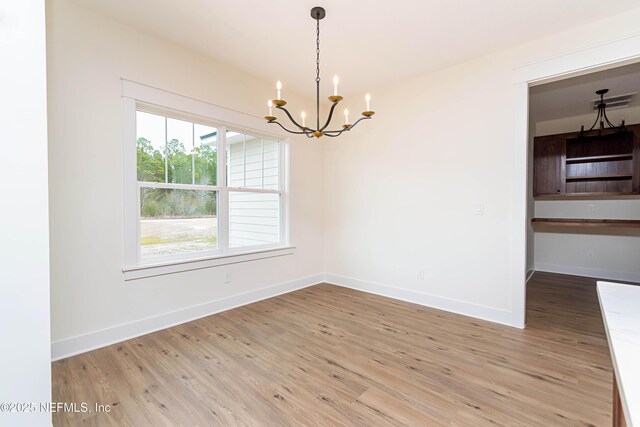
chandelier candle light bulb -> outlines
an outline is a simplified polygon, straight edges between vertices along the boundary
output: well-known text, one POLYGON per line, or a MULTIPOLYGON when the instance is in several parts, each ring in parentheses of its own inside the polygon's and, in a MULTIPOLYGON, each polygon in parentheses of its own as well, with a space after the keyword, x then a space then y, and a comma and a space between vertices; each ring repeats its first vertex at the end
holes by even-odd
POLYGON ((265 119, 269 122, 271 122, 277 120, 277 119, 273 114, 272 110, 273 106, 274 105, 272 100, 268 100, 267 106, 268 105, 269 112, 268 116, 265 116, 265 119))
POLYGON ((354 127, 361 121, 371 119, 375 113, 370 110, 370 94, 365 95, 367 110, 352 124, 349 123, 349 113, 347 109, 344 110, 345 118, 345 123, 341 129, 330 130, 326 129, 330 126, 336 106, 343 100, 343 97, 338 95, 338 86, 339 80, 338 76, 334 76, 333 81, 333 95, 328 97, 331 104, 328 116, 325 121, 321 124, 320 117, 320 22, 326 15, 325 9, 321 7, 315 7, 311 9, 311 16, 316 22, 316 76, 315 80, 316 84, 316 119, 315 127, 311 128, 306 126, 306 113, 301 111, 301 124, 297 122, 290 112, 284 106, 288 103, 282 99, 281 91, 282 87, 281 81, 277 81, 277 98, 268 101, 269 113, 265 118, 269 124, 275 124, 287 132, 295 134, 304 135, 309 138, 319 138, 323 136, 332 137, 337 137, 346 131, 350 131, 354 127), (273 107, 284 112, 294 126, 294 129, 289 129, 282 124, 278 120, 273 114, 273 107))
POLYGON ((371 111, 370 106, 370 98, 371 100, 370 94, 366 94, 365 98, 366 102, 366 110, 364 110, 368 112, 371 111))

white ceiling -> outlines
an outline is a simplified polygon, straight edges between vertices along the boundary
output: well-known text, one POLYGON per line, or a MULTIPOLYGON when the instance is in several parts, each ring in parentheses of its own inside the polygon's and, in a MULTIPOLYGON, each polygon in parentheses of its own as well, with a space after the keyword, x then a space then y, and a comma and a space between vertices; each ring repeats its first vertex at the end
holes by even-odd
POLYGON ((280 79, 284 85, 302 93, 313 92, 315 73, 315 23, 308 14, 312 6, 324 6, 328 15, 321 23, 321 69, 325 90, 330 90, 332 76, 337 73, 341 79, 341 93, 348 94, 361 92, 486 54, 573 26, 592 21, 638 6, 637 0, 486 0, 399 0, 393 1, 333 0, 108 0, 75 0, 87 7, 165 39, 242 68, 273 81, 280 79))
POLYGON ((530 112, 535 122, 588 114, 592 114, 595 121, 596 114, 592 108, 592 102, 600 97, 594 91, 605 88, 610 90, 604 97, 612 97, 632 93, 639 93, 633 97, 629 107, 640 106, 640 63, 634 64, 563 80, 538 86, 532 87, 530 93, 530 112))

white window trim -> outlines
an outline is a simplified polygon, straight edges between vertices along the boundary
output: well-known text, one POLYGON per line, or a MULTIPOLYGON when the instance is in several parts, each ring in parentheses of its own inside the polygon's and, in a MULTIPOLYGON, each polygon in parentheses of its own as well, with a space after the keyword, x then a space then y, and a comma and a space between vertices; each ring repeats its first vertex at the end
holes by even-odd
MULTIPOLYGON (((289 211, 290 203, 289 169, 290 155, 290 141, 285 133, 273 128, 266 129, 265 121, 260 118, 138 83, 123 79, 122 88, 124 158, 123 165, 124 225, 123 272, 125 281, 155 276, 292 254, 296 249, 291 243, 289 211), (200 186, 204 189, 218 191, 218 209, 228 211, 229 192, 243 192, 281 194, 280 221, 280 244, 255 246, 250 248, 228 248, 228 215, 218 215, 219 250, 140 260, 139 193, 140 184, 137 180, 136 139, 136 112, 140 106, 146 111, 169 112, 172 116, 189 118, 198 117, 216 127, 221 136, 218 148, 219 164, 226 165, 226 130, 240 131, 280 141, 280 174, 281 190, 227 188, 225 168, 218 168, 217 186, 200 186)), ((144 183, 144 186, 164 188, 169 186, 162 183, 144 183)), ((180 184, 170 184, 170 188, 177 188, 180 184)))

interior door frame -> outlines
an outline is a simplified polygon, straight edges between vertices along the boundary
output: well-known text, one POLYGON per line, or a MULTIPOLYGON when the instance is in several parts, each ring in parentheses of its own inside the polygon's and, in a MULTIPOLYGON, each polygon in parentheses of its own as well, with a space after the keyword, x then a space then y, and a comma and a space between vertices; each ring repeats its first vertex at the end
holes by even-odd
POLYGON ((512 326, 525 328, 526 299, 527 241, 527 225, 528 186, 532 184, 528 180, 529 112, 529 88, 533 86, 618 67, 640 61, 640 34, 637 34, 542 61, 514 68, 514 101, 515 139, 513 181, 511 204, 513 223, 511 246, 511 273, 512 293, 511 297, 512 317, 512 326))

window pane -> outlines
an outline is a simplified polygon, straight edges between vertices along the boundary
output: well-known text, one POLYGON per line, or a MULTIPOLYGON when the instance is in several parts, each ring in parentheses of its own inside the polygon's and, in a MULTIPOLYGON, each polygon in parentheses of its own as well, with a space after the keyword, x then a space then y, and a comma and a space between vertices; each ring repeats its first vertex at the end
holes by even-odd
POLYGON ((139 111, 138 110, 136 127, 137 133, 137 177, 138 181, 154 182, 165 182, 165 117, 139 111))
POLYGON ((194 143, 195 147, 193 151, 194 171, 194 183, 200 185, 217 185, 217 146, 218 138, 217 129, 209 126, 194 124, 194 143))
POLYGON ((193 123, 175 119, 167 118, 167 144, 166 149, 168 165, 168 183, 193 184, 193 160, 191 154, 193 147, 193 123))
POLYGON ((140 199, 140 233, 141 257, 146 258, 158 256, 216 250, 218 246, 217 217, 217 192, 212 191, 164 189, 141 188, 140 199))
POLYGON ((280 146, 278 141, 263 139, 263 146, 264 157, 263 164, 263 188, 266 189, 278 190, 280 185, 279 179, 280 173, 279 165, 280 163, 280 146))
POLYGON ((272 189, 279 189, 279 142, 259 137, 232 132, 227 132, 228 160, 227 170, 229 186, 239 188, 272 189))
POLYGON ((229 207, 230 213, 229 224, 230 248, 280 243, 280 194, 234 192, 229 192, 229 207))

